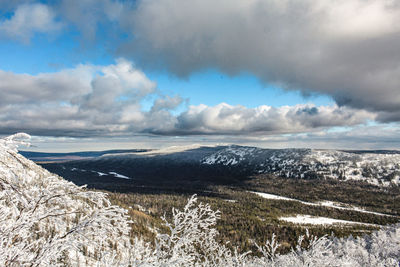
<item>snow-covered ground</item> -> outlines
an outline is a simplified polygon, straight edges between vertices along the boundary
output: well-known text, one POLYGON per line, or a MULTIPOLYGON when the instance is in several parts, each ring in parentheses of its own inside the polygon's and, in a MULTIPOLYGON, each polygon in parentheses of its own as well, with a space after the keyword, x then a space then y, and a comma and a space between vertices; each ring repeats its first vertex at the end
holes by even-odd
POLYGON ((303 202, 301 201, 296 199, 284 197, 272 194, 259 192, 249 191, 250 192, 255 194, 263 198, 268 199, 281 200, 292 201, 303 202))
POLYGON ((239 149, 235 146, 231 146, 227 148, 226 148, 203 159, 202 163, 205 164, 211 165, 212 164, 235 165, 245 160, 247 156, 253 154, 257 149, 258 148, 248 147, 240 147, 239 149))
POLYGON ((113 175, 118 178, 127 179, 131 179, 131 178, 121 174, 119 174, 115 172, 109 172, 109 174, 113 175))
POLYGON ((297 216, 281 217, 280 216, 279 220, 297 224, 301 224, 322 225, 328 225, 341 224, 345 224, 350 225, 348 224, 364 225, 368 226, 379 227, 379 225, 366 223, 336 219, 324 217, 305 215, 295 215, 297 216))
MULTIPOLYGON (((117 178, 128 179, 133 179, 131 178, 113 171, 106 173, 98 171, 96 171, 92 170, 92 171, 89 172, 97 173, 97 175, 101 177, 101 176, 112 175, 117 178)), ((84 169, 80 169, 73 167, 75 168, 71 168, 71 171, 75 171, 86 172, 88 171, 84 169)))
POLYGON ((96 173, 100 176, 105 176, 109 174, 107 174, 102 172, 96 171, 91 171, 95 173, 96 173))
POLYGON ((338 209, 345 210, 356 211, 361 213, 365 213, 377 215, 381 216, 398 217, 396 216, 382 213, 365 210, 365 209, 344 203, 329 201, 325 200, 314 203, 286 197, 281 196, 272 194, 259 192, 249 191, 250 192, 255 194, 263 198, 268 199, 278 200, 293 201, 298 202, 305 205, 312 206, 321 206, 338 209))

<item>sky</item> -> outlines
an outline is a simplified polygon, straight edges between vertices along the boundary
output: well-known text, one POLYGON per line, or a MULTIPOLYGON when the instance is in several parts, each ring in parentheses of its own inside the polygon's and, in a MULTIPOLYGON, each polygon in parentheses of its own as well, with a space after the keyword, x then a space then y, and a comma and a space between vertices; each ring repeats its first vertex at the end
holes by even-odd
POLYGON ((0 0, 0 137, 23 131, 32 135, 32 150, 45 151, 68 151, 125 148, 155 148, 196 143, 203 144, 234 144, 276 148, 298 147, 344 149, 400 149, 400 3, 395 0, 177 0, 64 0, 46 1, 24 0, 0 0))

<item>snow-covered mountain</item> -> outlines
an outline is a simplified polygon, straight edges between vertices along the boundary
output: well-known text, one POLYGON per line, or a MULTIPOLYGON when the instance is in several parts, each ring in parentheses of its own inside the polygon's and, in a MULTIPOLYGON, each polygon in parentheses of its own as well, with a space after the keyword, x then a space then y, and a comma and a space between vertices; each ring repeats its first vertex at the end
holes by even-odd
POLYGON ((328 150, 300 149, 264 149, 253 147, 229 146, 203 158, 200 162, 205 165, 216 165, 229 166, 233 168, 249 169, 256 173, 270 173, 284 177, 309 179, 314 178, 330 178, 346 180, 363 180, 373 184, 380 185, 400 184, 400 152, 390 151, 350 151, 328 150))
MULTIPOLYGON (((364 181, 379 186, 400 185, 400 151, 351 151, 307 149, 267 149, 235 145, 227 146, 208 146, 195 145, 158 150, 107 154, 97 157, 66 162, 56 162, 43 165, 48 169, 78 184, 108 183, 110 181, 115 182, 115 177, 120 178, 129 177, 131 182, 161 183, 181 181, 189 181, 218 182, 229 183, 229 178, 234 182, 252 175, 261 174, 271 174, 283 177, 299 179, 321 179, 356 180, 364 181)), ((118 183, 128 183, 126 179, 118 183)))

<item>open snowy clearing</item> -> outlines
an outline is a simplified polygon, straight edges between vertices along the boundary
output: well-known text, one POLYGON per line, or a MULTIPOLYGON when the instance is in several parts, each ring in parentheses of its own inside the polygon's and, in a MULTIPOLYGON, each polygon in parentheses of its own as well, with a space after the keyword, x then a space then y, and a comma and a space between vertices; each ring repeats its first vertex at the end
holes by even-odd
POLYGON ((362 213, 374 214, 375 215, 381 216, 398 217, 398 216, 391 215, 377 212, 369 211, 366 210, 360 207, 358 207, 339 202, 327 201, 326 200, 314 203, 312 202, 308 202, 292 198, 285 197, 267 193, 258 192, 252 191, 248 191, 255 194, 263 198, 268 199, 278 200, 293 201, 298 202, 305 205, 314 206, 321 206, 333 208, 337 209, 346 210, 356 211, 362 213))
POLYGON ((368 226, 379 227, 379 225, 374 224, 357 222, 330 218, 325 217, 321 217, 306 215, 298 215, 296 216, 280 217, 279 220, 297 224, 303 224, 320 225, 324 225, 345 224, 349 224, 364 225, 368 226))

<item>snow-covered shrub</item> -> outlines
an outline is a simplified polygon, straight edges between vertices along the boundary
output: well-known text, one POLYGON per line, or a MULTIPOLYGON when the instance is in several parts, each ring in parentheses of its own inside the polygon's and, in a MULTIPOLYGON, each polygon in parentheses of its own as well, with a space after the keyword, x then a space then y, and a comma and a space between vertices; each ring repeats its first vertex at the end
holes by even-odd
MULTIPOLYGON (((298 245, 289 253, 284 255, 264 253, 264 257, 260 258, 254 258, 255 266, 283 266, 287 267, 292 266, 350 266, 354 267, 371 266, 390 266, 397 267, 400 261, 400 224, 389 226, 370 235, 356 238, 351 237, 345 238, 323 237, 317 238, 306 234, 309 245, 303 249, 302 245, 304 236, 299 237, 298 245)), ((272 246, 267 242, 266 246, 260 248, 261 251, 272 251, 267 248, 272 246)))
POLYGON ((198 203, 195 195, 190 198, 182 211, 174 209, 171 223, 164 217, 162 218, 169 231, 167 234, 158 234, 156 237, 156 245, 153 253, 146 253, 147 255, 143 256, 136 260, 135 264, 142 264, 155 266, 242 266, 247 254, 241 254, 233 252, 223 245, 216 241, 217 230, 214 228, 219 217, 219 211, 213 211, 208 204, 198 203))
POLYGON ((104 193, 88 191, 49 172, 18 154, 16 150, 17 145, 25 142, 14 140, 28 135, 18 134, 2 140, 0 144, 0 266, 64 266, 68 265, 77 266, 93 265, 99 262, 105 262, 115 264, 126 261, 125 255, 121 253, 121 248, 129 246, 129 221, 125 210, 111 204, 104 193))

